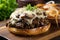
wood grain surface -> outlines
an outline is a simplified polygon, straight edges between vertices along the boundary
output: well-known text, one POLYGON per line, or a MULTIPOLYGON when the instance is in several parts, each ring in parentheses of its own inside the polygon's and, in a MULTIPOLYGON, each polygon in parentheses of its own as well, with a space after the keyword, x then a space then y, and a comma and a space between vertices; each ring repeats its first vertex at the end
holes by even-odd
POLYGON ((9 32, 7 27, 5 26, 7 21, 9 20, 4 20, 6 21, 1 21, 0 24, 0 36, 2 36, 8 39, 9 40, 48 40, 54 37, 59 36, 60 36, 60 26, 59 29, 55 26, 51 26, 51 28, 49 29, 50 30, 45 33, 39 35, 33 36, 18 36, 13 34, 9 32))
POLYGON ((49 31, 45 33, 35 36, 18 36, 13 34, 9 32, 7 27, 5 26, 1 27, 0 28, 0 36, 2 36, 8 39, 9 40, 48 40, 52 38, 60 35, 60 30, 53 32, 51 31, 50 33, 49 31))

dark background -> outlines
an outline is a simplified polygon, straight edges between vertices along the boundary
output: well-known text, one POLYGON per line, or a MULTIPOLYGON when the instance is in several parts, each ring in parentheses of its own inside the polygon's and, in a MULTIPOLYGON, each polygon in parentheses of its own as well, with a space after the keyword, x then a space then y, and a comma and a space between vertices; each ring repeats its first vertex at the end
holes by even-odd
POLYGON ((43 0, 46 2, 51 1, 55 1, 56 3, 60 3, 60 0, 43 0))

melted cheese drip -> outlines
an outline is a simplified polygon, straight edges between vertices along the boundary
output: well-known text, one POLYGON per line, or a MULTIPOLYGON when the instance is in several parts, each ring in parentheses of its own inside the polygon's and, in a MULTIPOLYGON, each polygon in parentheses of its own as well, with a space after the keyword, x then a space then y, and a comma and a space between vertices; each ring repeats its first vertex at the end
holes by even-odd
POLYGON ((37 18, 36 17, 40 18, 44 18, 47 17, 43 15, 43 12, 46 12, 42 9, 38 8, 32 11, 28 10, 27 11, 25 7, 21 8, 20 8, 11 14, 10 18, 12 19, 11 21, 12 24, 16 23, 15 22, 13 19, 14 19, 18 21, 23 18, 20 17, 25 16, 25 14, 31 17, 33 13, 35 16, 31 19, 26 19, 30 25, 31 24, 32 24, 33 19, 37 18), (37 15, 36 13, 40 13, 42 15, 37 15), (16 16, 18 15, 20 15, 18 19, 16 16), (12 22, 12 21, 13 21, 14 22, 12 22))

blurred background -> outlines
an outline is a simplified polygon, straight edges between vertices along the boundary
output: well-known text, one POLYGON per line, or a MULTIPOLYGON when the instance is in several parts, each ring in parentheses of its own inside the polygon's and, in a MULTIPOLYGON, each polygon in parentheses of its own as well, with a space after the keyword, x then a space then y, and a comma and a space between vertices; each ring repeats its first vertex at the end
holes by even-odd
POLYGON ((57 4, 58 2, 59 4, 60 0, 56 0, 58 1, 54 0, 0 0, 0 21, 2 21, 8 19, 9 19, 9 17, 11 14, 16 8, 25 6, 30 3, 32 6, 37 4, 40 3, 45 3, 49 1, 55 1, 57 4))

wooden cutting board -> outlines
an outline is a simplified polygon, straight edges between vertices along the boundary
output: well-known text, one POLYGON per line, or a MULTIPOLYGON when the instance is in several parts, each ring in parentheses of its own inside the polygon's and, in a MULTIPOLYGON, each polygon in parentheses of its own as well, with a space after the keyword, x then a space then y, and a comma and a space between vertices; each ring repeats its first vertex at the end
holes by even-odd
POLYGON ((9 32, 7 27, 5 26, 4 26, 0 28, 0 36, 2 36, 8 39, 9 40, 48 40, 52 38, 60 35, 60 30, 54 31, 55 32, 51 31, 51 30, 45 33, 35 36, 18 36, 13 34, 9 32))

